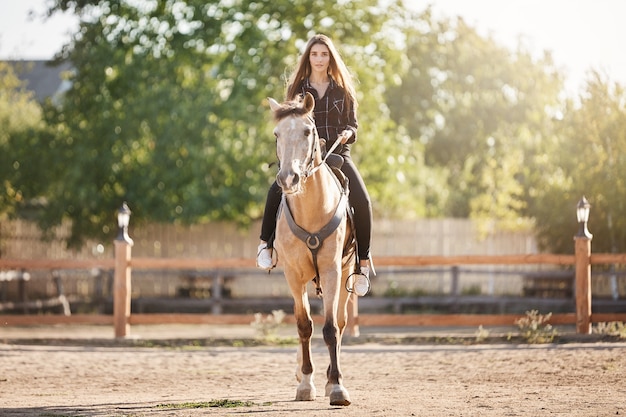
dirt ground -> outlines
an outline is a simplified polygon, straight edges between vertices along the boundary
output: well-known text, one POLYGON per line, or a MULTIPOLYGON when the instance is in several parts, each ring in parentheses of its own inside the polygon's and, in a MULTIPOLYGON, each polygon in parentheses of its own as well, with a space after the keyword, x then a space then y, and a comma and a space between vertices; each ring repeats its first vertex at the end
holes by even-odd
POLYGON ((324 371, 328 363, 328 353, 320 339, 313 342, 318 398, 310 402, 295 402, 295 347, 209 347, 205 346, 145 347, 70 343, 34 344, 15 342, 0 344, 0 415, 4 417, 119 416, 237 416, 241 415, 292 416, 557 416, 579 417, 626 415, 626 342, 604 342, 537 345, 498 343, 465 345, 449 344, 380 343, 376 342, 350 343, 343 347, 342 364, 345 385, 351 394, 352 404, 346 407, 331 407, 324 395, 324 371), (210 407, 216 400, 242 401, 236 408, 210 407))

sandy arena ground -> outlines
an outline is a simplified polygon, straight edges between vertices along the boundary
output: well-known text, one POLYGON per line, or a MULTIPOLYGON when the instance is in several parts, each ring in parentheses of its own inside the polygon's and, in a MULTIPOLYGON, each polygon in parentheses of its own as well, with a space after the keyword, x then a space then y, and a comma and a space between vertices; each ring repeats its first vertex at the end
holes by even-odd
POLYGON ((0 344, 0 415, 4 417, 119 416, 237 416, 241 415, 292 416, 557 416, 579 417, 626 415, 626 342, 604 342, 537 345, 498 343, 466 345, 451 344, 421 344, 351 343, 344 346, 342 360, 345 386, 350 391, 352 403, 349 407, 331 407, 324 395, 324 371, 328 362, 327 350, 317 338, 314 343, 318 398, 311 402, 295 402, 295 347, 143 347, 71 343, 56 343, 43 345, 14 342, 0 344), (254 404, 230 408, 217 407, 191 408, 184 403, 203 405, 218 399, 250 402, 254 404))

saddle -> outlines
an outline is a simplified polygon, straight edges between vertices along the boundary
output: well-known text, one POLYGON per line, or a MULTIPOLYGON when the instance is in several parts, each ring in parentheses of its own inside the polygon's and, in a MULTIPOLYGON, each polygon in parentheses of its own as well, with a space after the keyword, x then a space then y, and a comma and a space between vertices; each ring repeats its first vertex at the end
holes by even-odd
POLYGON ((344 161, 344 159, 341 155, 332 153, 327 156, 324 156, 328 159, 326 159, 326 163, 332 168, 340 169, 343 165, 344 161))
POLYGON ((331 153, 324 155, 326 164, 330 167, 332 171, 341 185, 344 192, 347 195, 349 191, 348 179, 345 174, 340 170, 344 163, 344 159, 342 155, 331 153))

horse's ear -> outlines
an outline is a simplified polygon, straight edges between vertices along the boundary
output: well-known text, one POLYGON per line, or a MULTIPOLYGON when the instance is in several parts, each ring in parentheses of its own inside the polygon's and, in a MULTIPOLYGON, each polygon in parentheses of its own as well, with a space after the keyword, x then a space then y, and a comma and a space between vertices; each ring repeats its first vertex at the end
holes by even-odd
POLYGON ((312 94, 308 92, 307 92, 304 98, 304 108, 308 111, 306 112, 310 112, 314 109, 315 105, 315 100, 312 94))
POLYGON ((269 104, 272 111, 275 112, 281 107, 279 103, 274 99, 270 97, 268 97, 269 104))

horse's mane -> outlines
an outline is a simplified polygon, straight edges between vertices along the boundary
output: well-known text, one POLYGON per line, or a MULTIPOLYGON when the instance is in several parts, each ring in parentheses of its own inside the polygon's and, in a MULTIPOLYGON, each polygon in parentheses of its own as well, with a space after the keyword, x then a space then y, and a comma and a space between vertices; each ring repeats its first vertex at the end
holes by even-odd
POLYGON ((285 102, 280 105, 280 108, 274 111, 274 118, 277 122, 289 116, 299 116, 308 115, 309 111, 304 107, 302 99, 296 99, 294 100, 290 100, 285 102))

